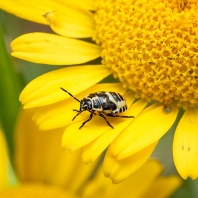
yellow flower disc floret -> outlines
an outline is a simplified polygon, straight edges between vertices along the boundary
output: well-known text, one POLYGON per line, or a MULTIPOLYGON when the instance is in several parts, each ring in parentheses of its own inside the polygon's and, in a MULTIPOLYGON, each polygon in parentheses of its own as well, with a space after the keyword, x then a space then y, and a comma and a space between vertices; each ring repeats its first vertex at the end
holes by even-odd
POLYGON ((117 0, 97 0, 95 17, 96 29, 96 42, 101 45, 102 51, 103 64, 110 68, 114 74, 124 85, 132 90, 136 93, 136 97, 140 97, 149 100, 156 100, 162 102, 168 103, 172 101, 176 101, 178 105, 183 107, 194 106, 198 103, 198 2, 194 0, 117 0))

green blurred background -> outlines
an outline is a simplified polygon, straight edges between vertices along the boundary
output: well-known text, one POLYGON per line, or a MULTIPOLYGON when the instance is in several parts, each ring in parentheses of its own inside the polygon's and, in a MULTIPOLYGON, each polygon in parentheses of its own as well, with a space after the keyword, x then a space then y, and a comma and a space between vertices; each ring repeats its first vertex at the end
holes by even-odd
MULTIPOLYGON (((9 147, 11 158, 14 152, 13 147, 13 130, 15 123, 18 111, 21 106, 18 100, 19 95, 24 86, 33 79, 38 76, 49 71, 54 70, 60 68, 57 66, 51 66, 45 65, 35 64, 21 60, 15 58, 10 56, 11 51, 10 46, 11 41, 17 37, 23 34, 31 32, 52 32, 48 26, 41 25, 20 19, 1 10, 0 11, 0 90, 1 94, 0 101, 0 114, 1 118, 0 123, 5 132, 9 147)), ((172 158, 172 143, 176 124, 171 129, 160 141, 157 147, 151 157, 161 160, 160 161, 163 165, 165 170, 164 174, 167 175, 173 174, 177 174, 172 158)), ((185 183, 170 197, 175 198, 198 198, 198 180, 192 181, 190 178, 183 182, 185 183)), ((112 76, 104 80, 113 82, 112 76)), ((181 110, 178 120, 181 116, 183 112, 181 110)))

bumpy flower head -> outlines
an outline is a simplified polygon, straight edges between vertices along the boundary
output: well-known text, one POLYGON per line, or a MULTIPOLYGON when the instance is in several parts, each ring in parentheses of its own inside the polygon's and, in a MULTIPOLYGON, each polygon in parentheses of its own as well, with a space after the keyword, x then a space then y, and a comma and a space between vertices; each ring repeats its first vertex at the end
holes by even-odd
POLYGON ((148 101, 155 100, 166 103, 176 101, 177 105, 185 108, 191 106, 195 106, 198 102, 198 38, 197 34, 198 30, 198 2, 194 0, 119 0, 115 1, 111 0, 99 0, 97 3, 97 10, 95 16, 96 30, 97 36, 95 39, 98 44, 101 44, 102 52, 103 64, 109 67, 117 78, 127 87, 134 91, 137 97, 146 98, 148 101))

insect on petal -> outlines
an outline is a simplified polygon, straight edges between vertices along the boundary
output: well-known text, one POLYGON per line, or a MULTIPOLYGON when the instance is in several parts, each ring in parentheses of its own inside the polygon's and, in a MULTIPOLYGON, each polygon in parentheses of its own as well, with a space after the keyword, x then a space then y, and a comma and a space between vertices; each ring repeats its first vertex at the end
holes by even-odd
MULTIPOLYGON (((81 122, 86 120, 90 116, 90 112, 86 111, 76 117, 76 118, 72 123, 72 119, 76 114, 76 112, 72 110, 74 109, 78 109, 80 108, 80 104, 66 93, 65 93, 61 90, 59 90, 65 94, 65 95, 71 97, 62 101, 49 105, 37 108, 33 118, 36 122, 36 123, 39 127, 40 130, 49 130, 65 126, 69 124, 81 121, 81 122)), ((77 98, 81 100, 82 99, 91 93, 102 90, 107 91, 111 90, 117 92, 121 93, 125 91, 122 87, 121 83, 112 83, 106 84, 102 83, 104 84, 97 84, 74 96, 77 98)), ((102 125, 104 123, 101 117, 101 121, 102 125)), ((80 126, 78 126, 77 131, 78 131, 80 126)))

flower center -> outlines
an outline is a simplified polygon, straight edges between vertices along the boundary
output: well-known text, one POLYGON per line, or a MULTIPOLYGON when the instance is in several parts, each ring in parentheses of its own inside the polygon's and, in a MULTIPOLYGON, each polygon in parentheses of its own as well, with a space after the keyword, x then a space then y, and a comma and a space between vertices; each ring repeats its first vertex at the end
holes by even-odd
POLYGON ((111 69, 115 77, 119 79, 124 85, 132 90, 136 93, 136 97, 140 97, 149 100, 147 101, 155 100, 166 103, 176 101, 177 105, 185 108, 189 106, 195 106, 198 102, 198 38, 197 34, 198 30, 198 4, 196 0, 106 0, 97 0, 97 7, 95 15, 96 31, 96 35, 95 41, 101 45, 102 51, 103 64, 111 69))

